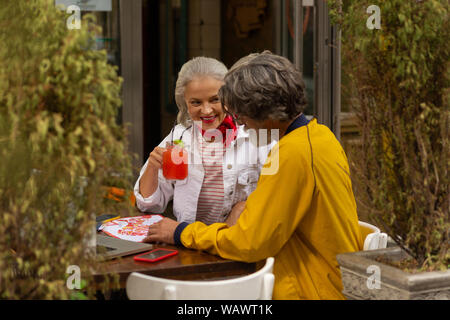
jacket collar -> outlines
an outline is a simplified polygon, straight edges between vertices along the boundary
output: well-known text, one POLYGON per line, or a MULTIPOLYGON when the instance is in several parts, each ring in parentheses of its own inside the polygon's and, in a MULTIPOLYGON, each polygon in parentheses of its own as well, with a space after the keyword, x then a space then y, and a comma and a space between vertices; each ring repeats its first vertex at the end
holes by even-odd
POLYGON ((295 119, 289 126, 286 131, 284 135, 286 135, 298 128, 299 128, 306 125, 310 122, 303 113, 295 119))

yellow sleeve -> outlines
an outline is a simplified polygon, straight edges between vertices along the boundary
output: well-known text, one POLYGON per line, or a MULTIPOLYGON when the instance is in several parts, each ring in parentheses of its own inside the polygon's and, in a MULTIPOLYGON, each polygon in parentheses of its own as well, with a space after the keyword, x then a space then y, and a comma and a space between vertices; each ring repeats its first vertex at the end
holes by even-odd
POLYGON ((182 231, 180 239, 182 244, 188 248, 203 250, 227 259, 249 262, 259 261, 270 256, 275 256, 288 240, 309 208, 311 203, 314 190, 314 178, 309 160, 310 150, 297 144, 284 144, 280 142, 279 146, 274 153, 269 155, 265 167, 275 157, 279 157, 279 168, 277 173, 272 175, 261 175, 256 190, 247 198, 246 206, 236 224, 230 227, 223 223, 218 223, 207 226, 199 221, 189 225, 182 231))

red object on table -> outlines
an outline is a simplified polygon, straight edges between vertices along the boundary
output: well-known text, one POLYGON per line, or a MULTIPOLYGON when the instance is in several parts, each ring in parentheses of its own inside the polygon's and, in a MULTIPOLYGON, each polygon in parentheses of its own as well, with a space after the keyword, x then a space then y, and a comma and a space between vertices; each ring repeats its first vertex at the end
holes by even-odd
POLYGON ((178 251, 176 250, 160 248, 158 248, 146 253, 140 254, 134 257, 135 262, 136 261, 149 262, 156 262, 161 260, 172 256, 178 254, 178 251))

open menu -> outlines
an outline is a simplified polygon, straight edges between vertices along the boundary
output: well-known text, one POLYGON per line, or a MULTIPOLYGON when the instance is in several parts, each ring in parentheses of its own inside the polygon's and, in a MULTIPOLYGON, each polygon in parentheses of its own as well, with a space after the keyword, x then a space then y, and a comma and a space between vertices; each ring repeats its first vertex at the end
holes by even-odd
POLYGON ((161 215, 144 215, 142 216, 126 217, 110 221, 103 224, 101 230, 105 233, 113 237, 125 240, 137 242, 142 242, 142 240, 146 238, 149 226, 163 219, 161 215))

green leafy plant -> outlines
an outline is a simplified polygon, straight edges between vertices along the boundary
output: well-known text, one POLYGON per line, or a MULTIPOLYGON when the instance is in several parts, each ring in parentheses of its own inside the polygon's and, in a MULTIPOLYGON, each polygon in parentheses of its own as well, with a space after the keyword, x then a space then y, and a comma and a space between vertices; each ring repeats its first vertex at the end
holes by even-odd
MULTIPOLYGON (((92 49, 96 36, 100 31, 92 16, 86 15, 81 22, 81 29, 68 30, 66 23, 69 14, 56 8, 53 0, 31 0, 27 1, 5 1, 0 8, 0 150, 0 298, 21 299, 68 299, 74 296, 92 298, 98 288, 90 275, 93 267, 97 266, 87 241, 95 224, 95 216, 113 210, 121 210, 122 215, 131 208, 128 202, 119 203, 105 198, 102 186, 113 180, 131 189, 132 172, 130 155, 126 151, 126 134, 124 128, 116 124, 116 118, 121 102, 120 96, 122 80, 117 74, 117 68, 107 64, 106 52, 92 49), (79 265, 85 289, 78 294, 66 286, 66 268, 70 265, 79 265)), ((106 286, 112 285, 117 282, 112 278, 105 281, 106 286)))
POLYGON ((417 261, 422 270, 447 269, 450 261, 449 246, 449 219, 450 201, 448 172, 450 157, 449 135, 450 119, 450 25, 449 21, 450 5, 447 0, 406 1, 402 0, 381 1, 377 0, 327 1, 332 10, 332 20, 340 24, 342 32, 342 51, 343 67, 342 72, 346 85, 343 89, 353 111, 358 118, 361 131, 361 145, 348 151, 359 209, 368 212, 370 219, 386 232, 417 261), (380 7, 381 29, 370 30, 365 23, 370 16, 366 11, 371 4, 380 7))

